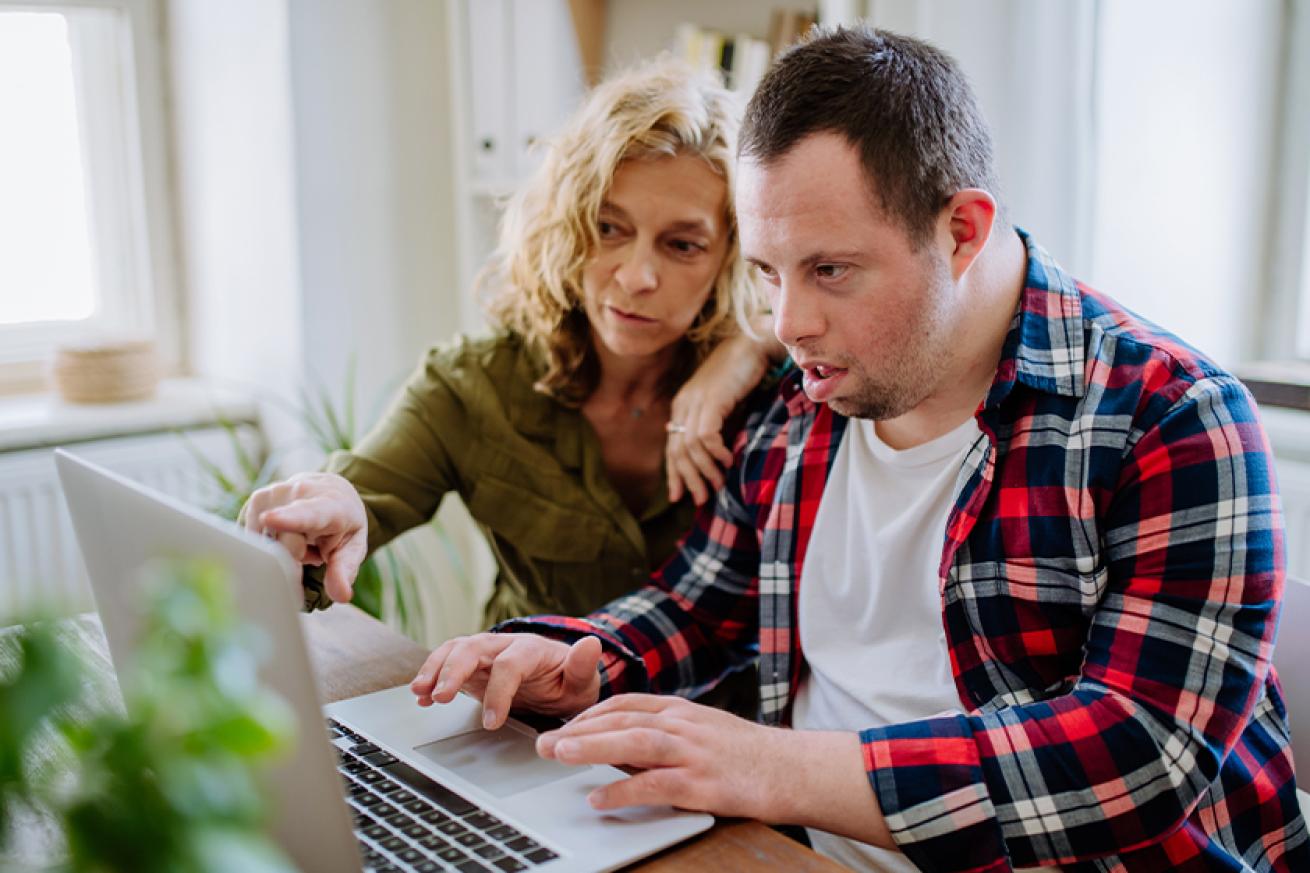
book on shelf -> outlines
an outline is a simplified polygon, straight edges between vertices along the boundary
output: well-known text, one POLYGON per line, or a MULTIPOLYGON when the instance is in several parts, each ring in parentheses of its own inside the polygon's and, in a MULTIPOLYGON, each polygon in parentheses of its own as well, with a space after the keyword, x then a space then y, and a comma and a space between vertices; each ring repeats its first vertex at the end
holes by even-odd
POLYGON ((774 9, 771 15, 768 39, 762 39, 746 33, 728 34, 689 23, 680 24, 676 30, 674 53, 688 61, 693 67, 717 73, 727 88, 748 95, 752 93, 778 53, 805 35, 815 23, 814 14, 786 9, 774 9))

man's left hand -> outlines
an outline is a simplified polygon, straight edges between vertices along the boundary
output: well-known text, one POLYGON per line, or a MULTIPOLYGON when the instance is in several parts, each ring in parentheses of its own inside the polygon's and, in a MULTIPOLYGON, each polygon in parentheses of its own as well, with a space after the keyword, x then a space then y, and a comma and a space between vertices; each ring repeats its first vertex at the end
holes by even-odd
POLYGON ((607 764, 640 768, 643 772, 595 790, 589 799, 593 807, 604 810, 637 805, 673 805, 680 808, 769 821, 776 820, 775 806, 786 763, 780 746, 792 732, 758 725, 720 710, 673 697, 639 694, 626 694, 610 698, 582 712, 562 728, 543 734, 536 743, 540 755, 568 764, 607 764))
POLYGON ((717 709, 669 696, 625 693, 588 708, 562 728, 539 736, 536 747, 541 755, 568 764, 605 764, 638 768, 642 772, 594 790, 589 798, 593 807, 603 810, 639 805, 668 805, 720 815, 815 827, 888 849, 896 848, 866 774, 858 734, 841 731, 802 731, 762 726, 717 709))

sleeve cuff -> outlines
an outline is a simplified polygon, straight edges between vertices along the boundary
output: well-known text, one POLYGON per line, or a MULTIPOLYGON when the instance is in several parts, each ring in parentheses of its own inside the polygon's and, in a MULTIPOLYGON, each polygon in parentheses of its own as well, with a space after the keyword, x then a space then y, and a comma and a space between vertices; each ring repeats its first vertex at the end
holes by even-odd
POLYGON ((957 714, 864 730, 860 734, 866 771, 892 836, 899 849, 923 870, 980 872, 1011 870, 1000 825, 984 778, 979 755, 967 717, 957 714))
POLYGON ((334 602, 326 593, 323 580, 324 568, 320 567, 306 567, 302 575, 303 603, 303 609, 305 613, 326 609, 334 602))

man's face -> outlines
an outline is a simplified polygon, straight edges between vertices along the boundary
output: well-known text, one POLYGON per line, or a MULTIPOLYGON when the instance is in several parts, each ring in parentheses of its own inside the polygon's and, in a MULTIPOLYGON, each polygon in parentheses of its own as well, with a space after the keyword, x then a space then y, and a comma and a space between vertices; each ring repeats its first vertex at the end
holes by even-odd
POLYGON ((809 136, 767 166, 744 158, 741 164, 736 199, 742 251, 767 282, 777 335, 803 372, 806 395, 844 415, 879 420, 901 417, 931 396, 950 367, 952 330, 962 306, 939 233, 917 252, 904 228, 876 206, 856 150, 837 134, 822 133, 809 136))

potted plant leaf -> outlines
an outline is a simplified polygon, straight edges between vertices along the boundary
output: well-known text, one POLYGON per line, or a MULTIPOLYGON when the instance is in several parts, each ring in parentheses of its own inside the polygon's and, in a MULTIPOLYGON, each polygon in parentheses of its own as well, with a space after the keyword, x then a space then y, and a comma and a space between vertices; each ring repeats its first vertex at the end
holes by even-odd
POLYGON ((137 657, 119 677, 122 698, 108 692, 108 665, 78 643, 77 620, 33 622, 7 631, 0 639, 0 868, 67 871, 74 873, 215 873, 238 870, 254 873, 289 873, 296 868, 265 835, 264 822, 269 810, 257 775, 264 764, 285 751, 295 732, 291 708, 258 683, 257 668, 264 646, 257 630, 239 622, 222 569, 208 563, 175 563, 155 572, 137 657), (32 847, 17 839, 22 829, 37 823, 48 837, 32 847))

